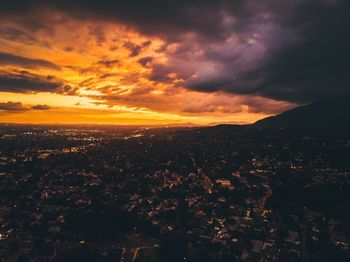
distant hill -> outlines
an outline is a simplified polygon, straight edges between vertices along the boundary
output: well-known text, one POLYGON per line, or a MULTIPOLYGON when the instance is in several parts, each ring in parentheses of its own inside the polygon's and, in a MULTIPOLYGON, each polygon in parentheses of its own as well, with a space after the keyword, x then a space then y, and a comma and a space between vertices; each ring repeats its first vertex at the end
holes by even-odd
POLYGON ((350 97, 342 97, 340 98, 324 99, 310 104, 298 107, 275 116, 270 117, 257 121, 253 126, 264 129, 282 130, 300 132, 318 135, 320 134, 331 135, 350 135, 350 97))
POLYGON ((296 134, 322 136, 345 136, 350 137, 350 97, 341 97, 339 98, 325 99, 314 102, 310 104, 301 106, 290 110, 275 116, 270 117, 260 120, 253 124, 249 125, 234 125, 226 124, 195 129, 197 134, 203 136, 231 137, 242 136, 249 136, 269 134, 270 135, 296 134))

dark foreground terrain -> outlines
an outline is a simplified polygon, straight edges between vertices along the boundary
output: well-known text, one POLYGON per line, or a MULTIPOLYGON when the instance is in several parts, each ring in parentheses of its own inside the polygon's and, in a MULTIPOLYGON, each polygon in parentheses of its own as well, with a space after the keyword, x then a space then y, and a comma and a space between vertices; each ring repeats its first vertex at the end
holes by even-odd
MULTIPOLYGON (((304 128, 296 122, 292 125, 283 118, 277 121, 269 119, 252 126, 219 126, 206 128, 152 129, 133 127, 65 127, 0 125, 0 261, 350 261, 350 139, 342 125, 336 126, 342 132, 336 133, 334 128, 322 128, 322 132, 304 128)), ((297 116, 293 121, 305 121, 297 116)))

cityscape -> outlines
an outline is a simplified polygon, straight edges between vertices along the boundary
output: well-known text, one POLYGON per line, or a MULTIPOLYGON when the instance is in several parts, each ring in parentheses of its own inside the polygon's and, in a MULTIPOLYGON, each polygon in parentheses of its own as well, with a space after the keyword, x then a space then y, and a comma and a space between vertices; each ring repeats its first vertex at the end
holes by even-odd
POLYGON ((350 136, 333 137, 305 135, 259 128, 255 126, 173 127, 156 128, 138 127, 20 125, 2 124, 0 130, 1 153, 0 158, 1 220, 0 257, 6 261, 254 261, 348 261, 350 249, 349 199, 350 191, 350 136))

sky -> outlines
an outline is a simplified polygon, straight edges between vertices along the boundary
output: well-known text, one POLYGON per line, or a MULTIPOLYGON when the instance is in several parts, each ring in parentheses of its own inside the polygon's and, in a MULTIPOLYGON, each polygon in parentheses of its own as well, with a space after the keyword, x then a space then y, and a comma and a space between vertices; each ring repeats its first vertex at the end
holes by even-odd
POLYGON ((0 0, 0 123, 113 124, 136 124, 145 125, 188 124, 208 125, 221 123, 246 124, 322 98, 349 95, 350 28, 348 16, 350 9, 350 2, 346 0, 263 0, 179 0, 175 1, 155 0, 134 0, 124 1, 102 0, 22 0, 0 0))

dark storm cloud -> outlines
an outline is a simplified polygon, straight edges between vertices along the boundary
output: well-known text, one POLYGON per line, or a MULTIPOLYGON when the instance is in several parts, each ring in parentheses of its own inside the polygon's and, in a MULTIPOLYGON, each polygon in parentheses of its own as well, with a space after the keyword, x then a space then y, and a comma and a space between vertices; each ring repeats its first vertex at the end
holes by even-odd
POLYGON ((96 44, 100 46, 106 41, 106 38, 104 33, 101 27, 97 26, 93 27, 90 27, 89 30, 90 35, 94 37, 96 41, 96 44))
POLYGON ((10 101, 6 103, 0 103, 0 112, 3 111, 9 112, 11 113, 15 113, 27 111, 29 110, 28 108, 24 107, 22 103, 20 102, 14 102, 10 101))
MULTIPOLYGON (((200 58, 205 61, 210 61, 214 65, 209 65, 212 71, 208 73, 204 72, 195 78, 185 78, 185 85, 189 88, 206 92, 221 90, 228 92, 244 94, 257 94, 266 97, 300 103, 309 102, 320 98, 345 94, 350 94, 350 75, 348 71, 350 67, 350 25, 348 17, 350 10, 349 1, 328 2, 324 1, 298 1, 289 11, 282 14, 276 13, 273 20, 268 19, 270 24, 248 24, 242 27, 243 31, 238 31, 242 41, 238 50, 226 50, 223 44, 223 52, 208 52, 200 58), (245 43, 245 33, 258 34, 261 39, 248 38, 245 43), (257 52, 251 60, 248 55, 257 52), (259 44, 266 49, 259 51, 259 44), (269 35, 273 36, 270 40, 269 35)), ((189 59, 192 55, 184 53, 189 59)), ((183 55, 182 51, 175 56, 183 55)), ((199 64, 199 71, 203 70, 199 64)), ((275 12, 271 7, 270 12, 275 12)))
POLYGON ((120 62, 120 60, 118 59, 114 59, 110 60, 101 60, 96 63, 98 64, 106 67, 110 67, 118 65, 120 62))
POLYGON ((0 114, 2 111, 2 113, 6 112, 7 113, 19 113, 31 110, 48 110, 51 108, 47 105, 35 105, 29 108, 30 107, 25 107, 21 102, 17 102, 9 101, 5 103, 0 103, 0 114))
POLYGON ((139 55, 140 52, 142 47, 137 45, 130 42, 126 42, 124 45, 124 47, 128 49, 130 52, 129 56, 131 57, 135 57, 135 56, 139 55))
POLYGON ((270 97, 292 101, 298 101, 307 102, 316 98, 331 96, 338 96, 342 94, 350 94, 350 76, 349 72, 350 66, 350 22, 349 18, 350 8, 350 1, 343 1, 333 5, 319 3, 311 1, 306 4, 298 7, 294 15, 289 22, 291 26, 296 26, 298 30, 299 41, 293 45, 287 46, 265 63, 263 68, 259 70, 255 73, 264 79, 259 86, 259 92, 270 97))
POLYGON ((278 48, 270 50, 271 54, 263 58, 257 67, 241 72, 238 76, 230 75, 236 68, 234 64, 231 68, 226 61, 220 74, 216 74, 214 78, 200 79, 191 83, 190 87, 197 90, 208 91, 215 91, 219 89, 230 92, 246 94, 252 93, 271 98, 302 103, 329 96, 338 96, 342 94, 350 94, 350 75, 347 71, 350 67, 350 30, 348 16, 350 6, 348 1, 340 1, 332 3, 317 1, 310 1, 295 6, 291 15, 281 19, 280 24, 287 31, 294 31, 294 39, 288 41, 278 48))
POLYGON ((37 104, 39 105, 32 106, 31 109, 38 110, 47 110, 51 109, 50 106, 43 104, 37 104))
POLYGON ((3 27, 5 28, 0 28, 0 38, 1 38, 12 41, 21 42, 27 44, 35 44, 39 42, 36 38, 26 32, 22 30, 10 27, 3 27))
MULTIPOLYGON (((186 88, 207 92, 222 90, 233 93, 260 95, 266 97, 301 103, 327 96, 349 94, 349 75, 347 71, 350 66, 349 48, 350 44, 350 26, 348 16, 350 12, 350 2, 346 0, 265 1, 255 0, 189 0, 167 1, 161 0, 99 1, 95 0, 57 1, 27 0, 29 1, 3 0, 0 4, 0 12, 7 15, 26 14, 39 7, 43 10, 59 10, 67 15, 80 19, 108 20, 124 23, 144 34, 159 36, 167 42, 162 51, 168 56, 167 65, 155 65, 150 76, 150 80, 170 82, 169 73, 176 73, 186 88), (172 44, 177 44, 176 49, 167 47, 172 44)), ((130 56, 138 56, 144 46, 128 43, 124 46, 130 50, 130 56)), ((101 45, 105 41, 104 36, 98 29, 91 31, 101 45)))
MULTIPOLYGON (((31 25, 30 23, 35 23, 32 25, 39 22, 32 20, 28 20, 30 21, 16 21, 17 24, 24 29, 24 30, 17 28, 5 26, 2 28, 0 28, 0 40, 6 40, 8 41, 21 43, 27 45, 40 45, 46 48, 51 48, 50 44, 46 41, 41 41, 32 35, 32 32, 35 32, 39 30, 36 27, 31 25)), ((50 26, 46 26, 46 32, 48 35, 52 35, 52 29, 47 29, 51 27, 50 26)), ((3 19, 2 20, 0 16, 0 24, 3 19)), ((0 15, 2 15, 1 12, 0 10, 0 15)))
POLYGON ((18 66, 26 68, 45 68, 53 70, 60 70, 61 68, 57 65, 51 62, 45 60, 39 59, 35 59, 24 57, 2 52, 0 52, 0 66, 3 65, 18 66))
POLYGON ((136 44, 129 41, 126 41, 123 46, 130 51, 130 52, 129 56, 132 57, 138 56, 145 48, 149 47, 152 43, 151 41, 146 41, 140 44, 136 44))
POLYGON ((152 63, 153 59, 154 58, 147 56, 149 57, 144 57, 138 60, 139 64, 140 64, 144 67, 146 67, 150 64, 152 63))
POLYGON ((54 77, 50 76, 46 76, 46 77, 30 73, 25 71, 17 72, 8 72, 0 71, 0 92, 6 92, 25 93, 48 92, 64 92, 63 87, 61 82, 57 81, 54 77))
MULTIPOLYGON (((0 12, 7 15, 12 13, 27 14, 31 11, 36 10, 54 9, 63 11, 79 19, 88 19, 113 20, 123 22, 135 27, 144 33, 151 34, 158 34, 171 38, 186 31, 194 31, 207 34, 209 36, 218 33, 217 27, 221 20, 221 14, 217 12, 221 7, 233 9, 239 11, 244 1, 238 0, 234 1, 220 0, 180 0, 174 1, 152 0, 147 1, 141 0, 120 1, 108 0, 81 0, 71 1, 67 0, 57 1, 31 0, 24 1, 18 0, 3 0, 0 4, 0 12)), ((98 28, 92 28, 92 33, 96 32, 101 35, 98 28)), ((247 11, 242 11, 243 16, 247 11)))

